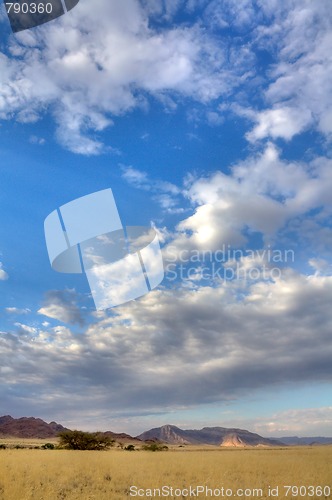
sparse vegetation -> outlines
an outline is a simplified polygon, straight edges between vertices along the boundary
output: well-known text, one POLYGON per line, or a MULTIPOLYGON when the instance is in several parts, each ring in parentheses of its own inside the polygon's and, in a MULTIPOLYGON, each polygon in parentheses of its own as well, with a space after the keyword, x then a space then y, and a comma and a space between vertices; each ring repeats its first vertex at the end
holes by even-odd
POLYGON ((55 449, 55 445, 52 443, 46 443, 42 445, 41 448, 44 449, 49 450, 53 450, 55 449))
POLYGON ((109 448, 114 445, 115 441, 110 438, 110 437, 98 432, 92 433, 74 430, 75 431, 65 431, 59 434, 60 442, 60 448, 63 448, 71 450, 81 450, 79 451, 88 450, 105 450, 109 448))
POLYGON ((124 449, 124 450, 129 451, 135 451, 135 446, 132 444, 127 445, 124 449))
MULTIPOLYGON (((130 486, 136 485, 140 488, 160 488, 164 483, 178 489, 190 485, 207 485, 212 488, 262 488, 266 493, 269 485, 280 486, 278 500, 290 499, 283 492, 284 484, 325 485, 332 487, 332 446, 312 447, 260 449, 219 449, 191 447, 181 448, 171 445, 168 452, 155 454, 142 451, 135 453, 126 453, 120 449, 116 448, 104 453, 58 450, 48 453, 42 450, 24 450, 7 449, 0 453, 0 500, 56 500, 60 499, 71 500, 126 500, 129 496, 130 486)), ((262 498, 268 498, 267 493, 262 498)))
POLYGON ((161 444, 157 443, 152 443, 141 446, 143 447, 141 448, 146 451, 153 451, 151 452, 160 451, 164 451, 168 450, 168 446, 166 445, 161 444))

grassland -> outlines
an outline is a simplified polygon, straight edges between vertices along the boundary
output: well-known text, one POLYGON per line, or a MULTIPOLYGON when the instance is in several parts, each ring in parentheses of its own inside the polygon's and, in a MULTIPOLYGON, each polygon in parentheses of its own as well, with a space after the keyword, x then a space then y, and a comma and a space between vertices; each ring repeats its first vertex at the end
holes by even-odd
MULTIPOLYGON (((22 449, 12 449, 0 450, 0 500, 56 500, 61 499, 76 500, 118 500, 135 497, 130 495, 130 486, 146 489, 160 488, 164 485, 182 489, 198 485, 206 485, 212 488, 231 488, 234 492, 233 498, 237 497, 235 492, 239 488, 263 488, 263 496, 254 494, 245 498, 274 498, 268 495, 268 486, 279 487, 278 499, 289 498, 327 498, 323 496, 285 496, 284 485, 328 485, 332 488, 332 446, 274 449, 207 449, 173 448, 165 452, 136 451, 132 452, 116 449, 105 452, 22 449)), ((173 495, 166 498, 197 498, 192 496, 173 495)), ((151 498, 148 493, 136 498, 151 498)), ((217 498, 203 495, 198 498, 217 498)))

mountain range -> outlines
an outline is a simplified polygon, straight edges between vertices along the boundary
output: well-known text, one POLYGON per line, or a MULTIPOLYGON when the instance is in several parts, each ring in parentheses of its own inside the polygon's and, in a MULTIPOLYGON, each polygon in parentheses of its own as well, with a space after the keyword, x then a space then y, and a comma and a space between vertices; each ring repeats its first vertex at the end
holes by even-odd
POLYGON ((298 446, 306 446, 311 445, 309 446, 318 445, 331 445, 332 443, 332 438, 318 436, 314 437, 306 437, 290 436, 286 436, 288 437, 283 437, 277 438, 282 442, 287 445, 298 446))
MULTIPOLYGON (((0 417, 0 438, 14 437, 19 438, 23 438, 44 439, 57 437, 60 432, 71 430, 53 421, 49 423, 47 423, 41 419, 32 417, 24 417, 16 419, 8 415, 0 417)), ((123 443, 136 441, 134 440, 136 439, 125 433, 115 433, 108 431, 101 434, 106 435, 119 442, 123 442, 123 443)))
POLYGON ((220 446, 243 447, 272 446, 281 446, 285 444, 278 440, 273 440, 265 438, 257 434, 242 429, 217 427, 205 427, 200 430, 184 430, 172 425, 166 425, 161 427, 152 429, 139 435, 138 438, 143 441, 155 439, 169 444, 188 445, 211 445, 220 446))
MULTIPOLYGON (((151 429, 135 437, 129 435, 124 433, 116 433, 109 431, 102 433, 121 443, 134 443, 138 444, 147 441, 153 441, 162 442, 168 444, 183 446, 188 445, 210 445, 228 447, 264 447, 294 445, 307 445, 332 444, 332 438, 320 437, 308 437, 302 438, 295 436, 291 437, 273 438, 265 438, 255 433, 250 432, 246 430, 235 428, 213 427, 205 427, 199 430, 184 430, 172 425, 163 425, 165 426, 151 429)), ((41 419, 32 417, 24 417, 16 419, 8 415, 0 417, 0 438, 14 437, 19 438, 37 438, 44 439, 57 437, 58 434, 69 429, 53 421, 49 423, 47 423, 41 419)))

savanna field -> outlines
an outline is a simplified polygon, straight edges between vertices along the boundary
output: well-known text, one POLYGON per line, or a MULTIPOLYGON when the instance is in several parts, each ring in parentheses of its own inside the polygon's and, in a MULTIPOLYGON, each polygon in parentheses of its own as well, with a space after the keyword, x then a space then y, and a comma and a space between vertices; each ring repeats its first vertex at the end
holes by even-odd
POLYGON ((228 449, 184 447, 175 447, 163 452, 139 451, 127 451, 119 449, 112 449, 108 451, 84 451, 25 449, 8 448, 0 450, 0 500, 119 500, 129 498, 269 498, 332 498, 329 494, 329 488, 332 492, 332 446, 318 446, 316 447, 295 447, 271 449, 228 449), (194 491, 198 486, 210 489, 195 495, 194 491), (294 486, 290 490, 284 486, 294 486))

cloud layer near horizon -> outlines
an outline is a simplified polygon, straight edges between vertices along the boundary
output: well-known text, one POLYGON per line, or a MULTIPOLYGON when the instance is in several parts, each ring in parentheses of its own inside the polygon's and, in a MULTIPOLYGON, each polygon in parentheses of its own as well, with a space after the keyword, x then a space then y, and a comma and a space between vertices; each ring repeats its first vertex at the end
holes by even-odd
POLYGON ((319 275, 303 276, 287 268, 280 280, 252 283, 241 298, 238 282, 224 283, 217 287, 207 286, 192 290, 161 290, 152 292, 141 300, 116 309, 113 315, 101 317, 77 334, 65 326, 48 327, 33 327, 19 323, 16 332, 1 334, 1 374, 3 383, 1 393, 2 405, 19 409, 34 408, 38 414, 61 405, 66 411, 93 408, 103 413, 109 408, 116 408, 117 413, 133 410, 153 412, 232 400, 262 388, 269 389, 284 383, 330 381, 331 374, 330 363, 332 348, 330 340, 332 277, 319 275))

